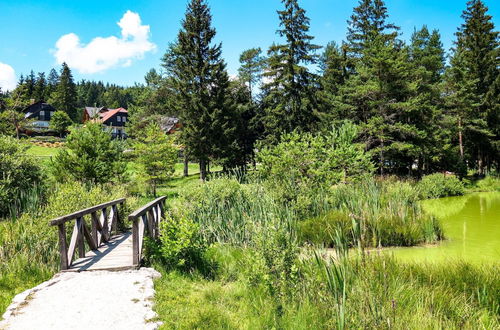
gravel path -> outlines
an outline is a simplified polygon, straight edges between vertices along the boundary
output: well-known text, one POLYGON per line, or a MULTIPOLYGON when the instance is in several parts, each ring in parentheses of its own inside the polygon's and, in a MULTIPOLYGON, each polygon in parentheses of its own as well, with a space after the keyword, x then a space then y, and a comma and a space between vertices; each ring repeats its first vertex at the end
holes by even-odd
POLYGON ((68 329, 108 329, 112 330, 127 329, 156 329, 160 324, 156 319, 157 314, 152 311, 152 301, 154 294, 153 279, 160 276, 154 269, 143 268, 138 270, 115 272, 99 272, 65 273, 57 274, 54 278, 32 289, 26 291, 16 296, 4 315, 4 320, 0 322, 0 329, 24 330, 33 329, 41 330, 68 329))

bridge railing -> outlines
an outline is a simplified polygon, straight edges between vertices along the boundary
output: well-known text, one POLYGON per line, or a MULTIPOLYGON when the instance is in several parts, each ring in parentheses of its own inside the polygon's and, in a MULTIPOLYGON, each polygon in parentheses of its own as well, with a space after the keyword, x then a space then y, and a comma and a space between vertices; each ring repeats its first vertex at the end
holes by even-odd
POLYGON ((70 268, 73 262, 74 257, 77 247, 79 258, 85 258, 85 240, 91 250, 95 250, 110 239, 113 231, 117 234, 117 226, 119 219, 119 215, 117 207, 125 202, 125 198, 122 198, 85 209, 49 221, 51 226, 58 226, 61 266, 61 270, 66 270, 70 268), (75 220, 69 246, 67 240, 66 223, 75 220), (91 215, 91 228, 89 229, 84 219, 86 215, 91 215))
POLYGON ((159 225, 163 215, 164 209, 164 203, 166 199, 166 195, 151 202, 128 216, 129 220, 132 224, 133 254, 133 266, 139 266, 142 258, 142 249, 145 234, 152 238, 157 238, 159 235, 159 225))

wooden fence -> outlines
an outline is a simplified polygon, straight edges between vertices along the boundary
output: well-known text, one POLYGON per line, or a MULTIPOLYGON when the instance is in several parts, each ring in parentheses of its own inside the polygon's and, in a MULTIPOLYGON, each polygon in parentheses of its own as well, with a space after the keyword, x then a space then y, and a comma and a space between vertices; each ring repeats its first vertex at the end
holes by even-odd
POLYGON ((167 196, 163 196, 149 203, 143 207, 137 210, 128 217, 132 225, 133 249, 133 266, 139 266, 141 261, 144 236, 146 233, 149 237, 156 238, 159 236, 159 224, 162 218, 164 210, 164 202, 167 196))
POLYGON ((51 226, 58 226, 59 240, 61 263, 61 270, 66 270, 70 268, 73 262, 76 249, 78 247, 78 254, 80 258, 85 258, 85 240, 91 250, 96 250, 104 243, 108 242, 113 231, 117 234, 117 224, 119 220, 119 215, 117 207, 125 202, 125 198, 122 198, 86 209, 67 215, 55 219, 49 222, 51 226), (66 232, 66 223, 75 220, 72 235, 68 247, 66 232), (84 220, 85 215, 91 215, 91 228, 89 229, 84 220))

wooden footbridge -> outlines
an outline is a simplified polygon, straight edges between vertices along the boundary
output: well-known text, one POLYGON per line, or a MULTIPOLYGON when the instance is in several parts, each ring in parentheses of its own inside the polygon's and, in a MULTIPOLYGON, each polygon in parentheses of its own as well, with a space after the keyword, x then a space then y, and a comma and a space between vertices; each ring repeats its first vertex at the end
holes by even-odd
POLYGON ((145 235, 156 239, 159 234, 159 225, 164 213, 164 204, 166 197, 160 197, 129 215, 128 219, 132 225, 132 231, 119 231, 119 225, 124 216, 120 207, 124 205, 125 199, 120 199, 109 202, 51 220, 49 225, 58 227, 61 266, 61 271, 69 271, 122 270, 137 268, 140 266, 142 258, 142 248, 145 235), (73 227, 71 235, 67 232, 68 224, 73 227))

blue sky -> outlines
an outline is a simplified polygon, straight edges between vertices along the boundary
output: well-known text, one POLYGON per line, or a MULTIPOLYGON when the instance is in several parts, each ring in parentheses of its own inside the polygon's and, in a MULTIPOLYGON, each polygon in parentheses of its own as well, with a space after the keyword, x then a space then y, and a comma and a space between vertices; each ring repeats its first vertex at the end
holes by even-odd
MULTIPOLYGON (((58 62, 65 60, 70 64, 76 79, 100 80, 123 85, 131 85, 135 82, 143 82, 144 74, 151 68, 158 68, 161 57, 170 41, 174 41, 184 14, 187 0, 123 0, 119 1, 101 0, 74 1, 62 0, 14 1, 0 0, 0 86, 5 87, 8 81, 27 73, 32 69, 36 72, 59 68, 58 62)), ((216 40, 223 43, 223 55, 227 62, 230 75, 237 72, 239 55, 243 50, 253 47, 267 48, 274 41, 279 40, 275 32, 279 24, 276 10, 281 8, 280 0, 209 0, 217 33, 216 40)), ((402 27, 402 38, 408 40, 415 28, 427 24, 430 29, 439 29, 446 49, 451 47, 456 29, 463 22, 460 16, 467 0, 386 0, 390 21, 402 27)), ((315 42, 320 45, 325 45, 330 41, 340 41, 345 38, 347 21, 358 0, 301 0, 302 4, 311 20, 311 34, 316 37, 315 42)), ((497 29, 500 23, 500 1, 485 0, 497 29)))

